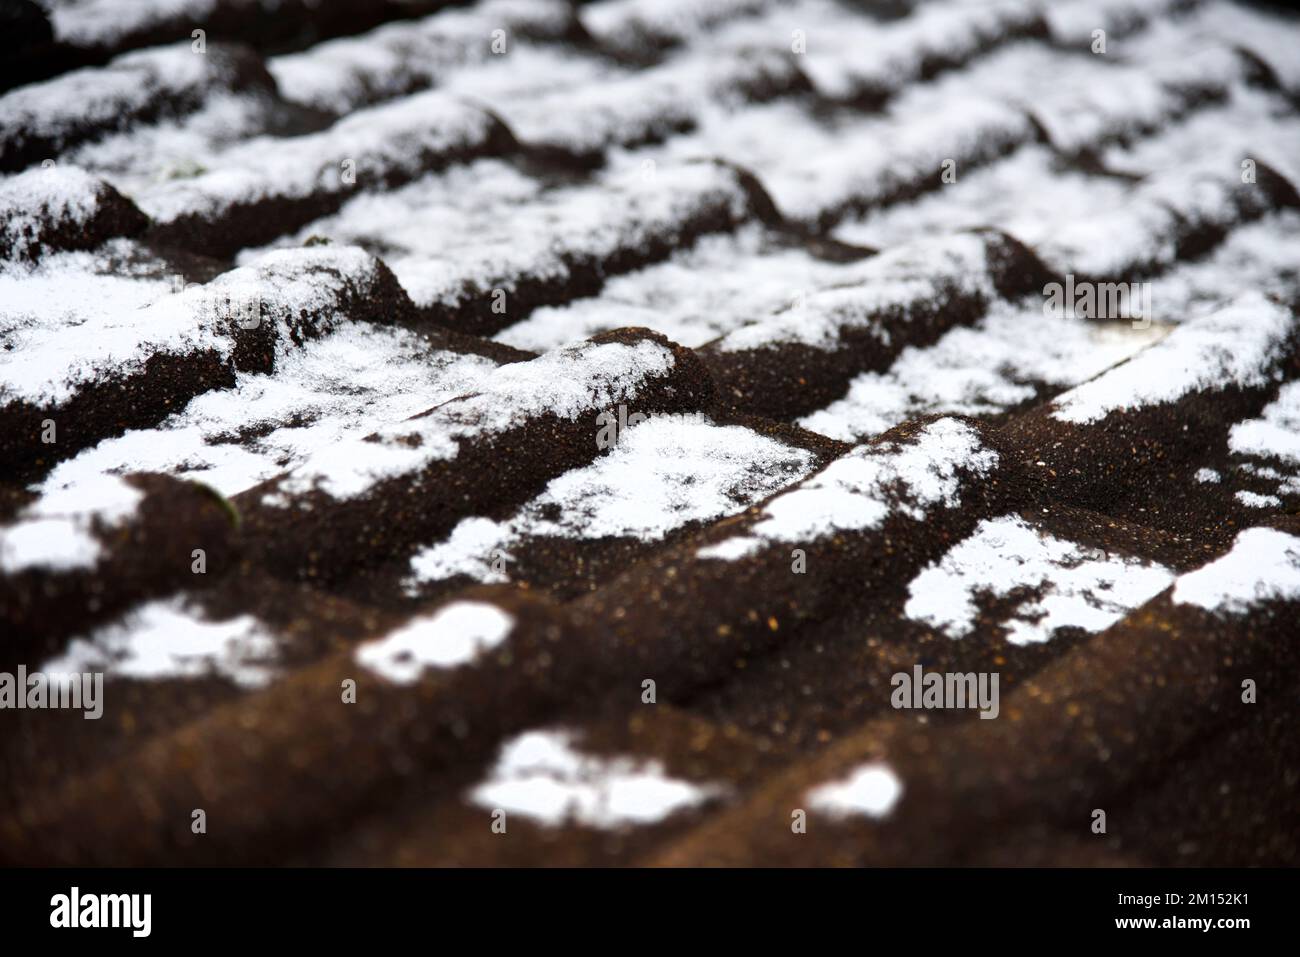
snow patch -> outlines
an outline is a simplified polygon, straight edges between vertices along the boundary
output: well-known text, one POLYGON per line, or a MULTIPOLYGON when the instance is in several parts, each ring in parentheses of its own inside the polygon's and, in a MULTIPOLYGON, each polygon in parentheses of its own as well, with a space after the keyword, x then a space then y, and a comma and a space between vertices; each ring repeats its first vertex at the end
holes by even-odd
POLYGON ((906 348, 887 371, 863 373, 852 381, 844 397, 799 420, 803 427, 843 441, 861 441, 925 413, 943 413, 979 416, 999 413, 1035 398, 1041 386, 1069 387, 1091 378, 1140 351, 1168 330, 1153 324, 1148 330, 1136 330, 1127 325, 1080 321, 1043 313, 1042 308, 996 303, 978 324, 954 328, 931 346, 906 348))
POLYGON ((468 792, 469 801, 479 806, 522 816, 554 828, 570 821, 584 827, 603 829, 654 824, 682 810, 699 805, 720 795, 724 789, 668 777, 662 762, 628 757, 601 757, 582 753, 573 748, 574 734, 556 729, 526 732, 506 742, 488 779, 468 792))
POLYGON ((744 536, 726 539, 717 544, 699 549, 696 553, 696 558, 707 560, 735 561, 747 557, 760 549, 764 542, 758 538, 744 536))
POLYGON ((880 818, 888 816, 902 796, 903 788, 901 781, 888 765, 879 762, 861 765, 842 780, 821 785, 807 792, 806 802, 812 810, 838 818, 857 816, 880 818))
MULTIPOLYGON (((199 23, 210 17, 217 7, 217 0, 73 0, 43 0, 42 5, 48 9, 56 39, 75 46, 98 47, 112 47, 130 34, 157 28, 183 16, 199 23)), ((278 5, 279 0, 253 0, 269 11, 278 5)), ((188 40, 183 47, 189 51, 188 40)))
POLYGON ((27 255, 31 245, 47 232, 46 222, 84 230, 98 211, 103 184, 94 176, 75 166, 38 167, 10 177, 0 177, 0 228, 3 232, 0 247, 8 250, 8 259, 22 259, 27 255))
POLYGON ((488 159, 421 178, 401 189, 352 197, 336 214, 309 224, 283 242, 295 244, 313 235, 384 251, 384 259, 417 305, 454 307, 500 288, 509 296, 526 279, 564 282, 578 263, 602 263, 622 250, 633 254, 660 240, 674 248, 680 245, 687 225, 705 209, 736 222, 746 217, 749 202, 733 171, 711 162, 610 169, 586 184, 552 189, 501 161, 488 159))
POLYGON ((657 342, 643 339, 634 343, 580 343, 545 354, 533 360, 496 367, 478 383, 474 392, 439 405, 425 415, 384 426, 374 436, 342 442, 317 452, 281 482, 278 491, 263 499, 269 505, 286 505, 288 496, 318 489, 338 500, 360 496, 380 480, 415 471, 433 462, 456 458, 461 440, 502 432, 547 413, 570 421, 588 412, 632 401, 648 379, 667 373, 676 362, 672 350, 657 342))
POLYGON ((997 466, 998 453, 983 447, 977 433, 968 425, 955 419, 940 419, 926 425, 912 440, 860 446, 791 490, 777 496, 765 505, 759 521, 745 534, 743 543, 732 538, 705 548, 699 557, 745 556, 756 550, 749 542, 805 542, 845 531, 858 531, 878 528, 890 514, 899 513, 920 521, 932 507, 959 508, 962 470, 981 477, 997 466))
POLYGON ((500 523, 481 518, 463 519, 447 541, 419 552, 411 561, 413 582, 437 581, 462 573, 483 582, 502 582, 506 577, 491 565, 494 550, 508 557, 511 545, 525 538, 547 536, 588 539, 627 537, 654 542, 688 523, 709 521, 736 512, 805 476, 811 467, 813 454, 774 441, 740 426, 717 426, 702 414, 651 415, 646 421, 623 431, 609 453, 585 467, 571 470, 551 481, 543 493, 522 507, 512 519, 500 523))
POLYGON ((394 683, 407 684, 415 682, 427 668, 448 669, 470 664, 482 654, 500 645, 510 633, 514 625, 514 618, 494 605, 471 601, 458 601, 447 605, 430 615, 420 615, 381 639, 365 643, 356 650, 355 657, 358 663, 394 683))
POLYGON ((1276 398, 1265 407, 1257 418, 1234 424, 1229 435, 1229 450, 1236 455, 1279 459, 1287 463, 1300 464, 1300 380, 1284 384, 1279 390, 1276 398))
POLYGON ((1007 641, 1019 645, 1047 642, 1058 628, 1077 627, 1093 633, 1102 631, 1170 585, 1174 574, 1163 566, 1088 548, 1038 530, 1016 515, 982 521, 973 534, 918 574, 909 585, 910 597, 904 609, 906 616, 939 629, 951 638, 963 638, 974 629, 978 613, 977 600, 981 594, 1004 599, 1023 587, 1037 592, 1036 596, 1022 600, 1007 627, 1007 641))
POLYGON ((274 676, 273 664, 277 653, 276 637, 259 621, 248 614, 222 621, 213 621, 188 605, 185 599, 177 597, 148 603, 84 639, 74 640, 63 655, 41 666, 45 672, 86 672, 102 670, 111 677, 150 680, 197 678, 215 674, 243 687, 256 688, 268 684, 274 676))
POLYGON ((717 347, 723 351, 741 351, 796 343, 822 349, 834 349, 845 331, 866 329, 883 342, 889 342, 890 322, 901 309, 905 321, 907 309, 919 304, 942 303, 957 297, 982 297, 986 300, 996 297, 987 255, 987 240, 980 235, 967 233, 926 240, 884 252, 862 264, 855 285, 816 291, 777 314, 738 329, 720 340, 717 347))
POLYGON ((1282 503, 1280 498, 1274 495, 1260 494, 1249 491, 1243 490, 1236 492, 1234 497, 1245 506, 1253 508, 1261 508, 1280 507, 1282 503))
POLYGON ((160 472, 205 483, 228 498, 342 445, 472 390, 496 364, 487 358, 432 349, 420 335, 405 329, 353 321, 278 357, 274 374, 237 372, 234 388, 206 392, 152 429, 134 429, 119 437, 110 438, 57 465, 41 486, 46 489, 69 488, 108 472, 160 472))
POLYGON ((1053 418, 1080 426, 1100 421, 1112 412, 1133 410, 1176 401, 1195 392, 1218 391, 1231 387, 1252 388, 1265 385, 1284 351, 1295 322, 1290 311, 1256 293, 1248 293, 1218 311, 1196 318, 1176 328, 1169 336, 1115 368, 1057 398, 1053 404, 1053 418))
POLYGON ((1264 602, 1300 600, 1300 538, 1267 527, 1257 527, 1240 532, 1228 553, 1206 566, 1177 578, 1172 597, 1174 603, 1193 604, 1207 610, 1220 613, 1245 614, 1264 602))
POLYGON ((306 197, 315 193, 349 193, 355 188, 344 179, 343 161, 351 159, 358 182, 382 183, 385 179, 416 176, 435 157, 469 149, 487 140, 494 122, 485 111, 435 90, 355 112, 323 131, 295 137, 261 136, 241 143, 213 157, 213 167, 195 177, 161 183, 138 194, 137 203, 155 222, 167 224, 185 217, 218 218, 232 208, 274 199, 306 197))
POLYGON ((691 349, 767 315, 773 315, 792 305, 799 292, 860 282, 872 276, 866 262, 834 263, 813 257, 801 247, 793 248, 773 241, 768 228, 752 223, 730 233, 703 236, 691 247, 677 252, 667 261, 609 279, 598 295, 535 310, 529 317, 495 335, 497 341, 537 352, 621 326, 645 326, 691 349))
MULTIPOLYGON (((447 82, 455 73, 498 58, 493 49, 493 30, 505 31, 511 71, 520 69, 515 48, 529 38, 559 39, 570 24, 571 10, 563 0, 486 0, 467 10, 444 10, 419 20, 384 25, 363 34, 320 43, 304 51, 272 58, 267 64, 284 98, 328 112, 345 113, 363 105, 447 82)), ((529 75, 518 78, 523 86, 526 81, 543 82, 546 76, 529 75)))
POLYGON ((228 359, 235 347, 235 320, 253 319, 273 325, 278 353, 294 339, 290 334, 310 321, 321 334, 346 320, 337 307, 349 288, 363 295, 379 280, 377 261, 360 249, 344 247, 275 250, 248 266, 222 274, 208 283, 180 289, 180 284, 113 276, 111 262, 85 255, 59 256, 28 273, 19 267, 0 272, 0 293, 15 292, 13 299, 0 301, 0 401, 20 399, 40 406, 67 402, 83 385, 141 371, 150 359, 160 354, 186 356, 208 351, 228 359))
POLYGON ((14 522, 0 529, 0 570, 10 574, 36 569, 63 571, 92 568, 101 557, 102 547, 93 530, 98 527, 108 530, 134 515, 144 493, 116 475, 96 475, 72 490, 53 488, 23 509, 14 522))

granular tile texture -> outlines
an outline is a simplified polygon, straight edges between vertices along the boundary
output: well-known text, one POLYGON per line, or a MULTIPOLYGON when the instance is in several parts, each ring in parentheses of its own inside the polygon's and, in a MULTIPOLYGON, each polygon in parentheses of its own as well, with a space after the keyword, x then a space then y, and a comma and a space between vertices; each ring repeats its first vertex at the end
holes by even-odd
POLYGON ((11 0, 0 25, 0 864, 344 865, 1271 865, 1300 863, 1300 37, 1300 19, 1272 8, 1217 0, 794 0, 512 0, 316 3, 299 0, 11 0))

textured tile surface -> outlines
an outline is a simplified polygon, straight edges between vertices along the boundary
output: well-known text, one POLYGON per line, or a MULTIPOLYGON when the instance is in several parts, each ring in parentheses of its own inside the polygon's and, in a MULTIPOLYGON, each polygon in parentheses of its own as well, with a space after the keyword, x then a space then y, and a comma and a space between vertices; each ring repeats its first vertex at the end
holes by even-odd
POLYGON ((1217 0, 943 0, 358 2, 18 0, 6 28, 0 111, 0 862, 45 864, 692 865, 1270 865, 1300 863, 1300 248, 1300 20, 1269 8, 1217 0), (35 706, 32 674, 101 673, 101 716, 35 706))

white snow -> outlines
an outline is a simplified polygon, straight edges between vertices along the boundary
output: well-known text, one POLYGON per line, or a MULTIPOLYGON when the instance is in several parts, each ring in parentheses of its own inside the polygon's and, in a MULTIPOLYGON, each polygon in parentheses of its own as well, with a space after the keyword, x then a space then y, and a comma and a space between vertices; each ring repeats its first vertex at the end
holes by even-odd
POLYGON ((1240 467, 1258 477, 1278 480, 1277 495, 1259 495, 1249 492, 1237 492, 1237 498, 1245 504, 1257 507, 1280 506, 1278 495, 1300 495, 1300 381, 1283 383, 1274 399, 1256 417, 1233 425, 1229 433, 1228 450, 1237 458, 1272 460, 1279 468, 1260 466, 1250 461, 1244 461, 1240 467))
POLYGON ((1280 498, 1274 495, 1259 494, 1249 491, 1242 490, 1236 492, 1234 497, 1245 506, 1255 508, 1261 508, 1280 507, 1282 503, 1280 498))
POLYGON ((513 52, 528 38, 559 39, 571 22, 571 9, 563 0, 485 0, 468 9, 445 9, 419 20, 387 24, 360 35, 319 43, 304 51, 271 58, 268 65, 284 98, 332 113, 345 113, 360 106, 443 83, 458 72, 494 59, 509 60, 511 71, 520 69, 513 52), (496 29, 504 32, 505 50, 499 55, 492 48, 496 29))
POLYGON ((1283 86, 1291 92, 1300 91, 1300 60, 1295 55, 1294 36, 1295 18, 1277 14, 1265 8, 1221 2, 1199 4, 1190 20, 1205 34, 1239 44, 1264 60, 1277 75, 1283 86))
MULTIPOLYGON (((982 58, 970 69, 947 73, 935 82, 912 85, 878 114, 846 114, 834 119, 814 116, 804 103, 788 99, 732 110, 718 104, 702 106, 693 132, 671 138, 663 145, 628 152, 613 151, 614 165, 634 165, 650 158, 664 164, 702 156, 723 156, 757 175, 779 208, 792 218, 808 222, 835 213, 848 202, 880 206, 897 192, 927 185, 940 186, 944 160, 955 159, 959 178, 975 165, 1031 140, 1035 134, 1025 111, 1007 100, 995 85, 998 56, 982 58)), ((1059 71, 1060 57, 1043 57, 1055 63, 1059 71)), ((1022 44, 1007 49, 1023 51, 1022 44)))
POLYGON ((1060 225, 1038 248, 1041 257, 1048 266, 1061 275, 1072 274, 1106 281, 1138 274, 1145 276, 1174 261, 1176 254, 1175 240, 1180 222, 1176 213, 1160 202, 1138 196, 1127 205, 1097 212, 1092 215, 1060 225))
POLYGON ((1166 172, 1175 174, 1191 164, 1241 178, 1243 160, 1248 159, 1273 166, 1294 182, 1300 174, 1300 121, 1275 93, 1235 83, 1224 101, 1192 111, 1179 122, 1167 124, 1156 135, 1140 137, 1128 144, 1112 146, 1104 151, 1103 160, 1114 169, 1145 175, 1166 172))
POLYGON ((274 103, 264 93, 234 92, 212 92, 196 110, 179 117, 166 116, 152 123, 137 123, 128 128, 79 145, 65 152, 60 161, 78 165, 105 179, 125 195, 134 196, 163 183, 197 176, 220 164, 219 155, 234 144, 265 132, 274 112, 274 103))
MULTIPOLYGON (((1093 30, 1104 29, 1109 36, 1120 37, 1146 24, 1150 19, 1171 13, 1184 0, 1052 0, 1041 5, 1053 38, 1064 44, 1073 44, 1085 50, 1091 50, 1093 30)), ((1122 45, 1114 52, 1118 53, 1124 49, 1122 45)))
POLYGON ((1008 642, 1019 645, 1049 641, 1058 628, 1075 627, 1098 633, 1166 588, 1173 581, 1173 573, 1160 565, 1083 546, 1040 531, 1016 515, 1009 515, 981 522, 972 535, 951 548, 944 557, 921 571, 910 583, 905 615, 938 629, 951 638, 962 638, 974 630, 981 594, 1004 599, 1022 587, 1036 591, 1036 595, 1023 599, 1006 625, 1008 642))
POLYGON ((654 415, 622 432, 610 452, 585 467, 571 470, 551 481, 543 493, 523 506, 513 517, 500 523, 476 517, 462 520, 446 541, 421 551, 410 562, 414 582, 437 581, 462 573, 483 582, 503 582, 507 577, 493 565, 494 552, 508 559, 512 545, 524 538, 546 536, 573 538, 629 537, 652 542, 689 523, 707 521, 735 513, 806 475, 811 466, 812 453, 783 445, 740 426, 717 426, 702 415, 654 415))
MULTIPOLYGON (((42 5, 48 9, 57 40, 79 46, 111 46, 132 33, 158 27, 178 17, 190 18, 197 24, 211 16, 219 0, 42 0, 42 5)), ((278 5, 279 0, 252 0, 270 11, 278 5)))
POLYGON ((698 559, 712 559, 726 561, 735 561, 752 554, 762 547, 763 543, 760 539, 746 536, 726 539, 715 545, 704 547, 698 550, 696 554, 698 559))
POLYGON ((863 373, 852 381, 844 397, 799 420, 805 428, 845 441, 860 441, 919 415, 936 412, 973 415, 995 414, 1037 397, 1040 387, 1069 387, 1088 379, 1126 359, 1167 333, 1167 328, 1154 324, 1142 331, 1126 323, 1087 322, 1044 313, 1040 306, 1021 306, 997 302, 977 325, 956 327, 931 346, 906 348, 887 371, 863 373))
POLYGON ((448 93, 482 102, 499 115, 512 104, 535 102, 561 90, 582 91, 587 84, 597 85, 625 76, 626 68, 617 66, 608 59, 584 54, 570 46, 519 43, 512 40, 509 56, 491 56, 485 61, 458 69, 443 77, 439 87, 448 93))
POLYGON ((527 278, 562 281, 570 275, 574 260, 601 263, 619 251, 636 252, 657 238, 674 248, 682 244, 686 220, 706 208, 739 221, 747 211, 747 199, 732 171, 712 163, 617 169, 601 174, 591 183, 549 190, 501 161, 486 160, 423 178, 401 189, 353 198, 336 215, 311 223, 285 242, 298 242, 313 234, 378 250, 417 305, 457 306, 472 298, 488 300, 497 288, 505 292, 505 315, 510 315, 510 294, 527 278))
POLYGON ((1300 294, 1300 213, 1289 210, 1234 228, 1221 245, 1206 257, 1179 265, 1161 275, 1152 285, 1152 307, 1156 321, 1181 322, 1226 305, 1237 296, 1253 291, 1274 295, 1286 302, 1300 294))
POLYGON ((487 139, 493 121, 484 110, 438 91, 430 91, 355 112, 323 131, 295 137, 263 136, 248 140, 215 155, 210 168, 197 176, 160 183, 138 194, 137 204, 157 222, 166 224, 187 216, 215 218, 236 206, 281 198, 299 198, 318 193, 347 193, 381 185, 388 177, 416 175, 428 166, 429 158, 475 148, 487 139), (352 162, 355 183, 348 183, 345 162, 352 162))
POLYGON ((0 398, 44 405, 67 401, 84 384, 140 371, 151 357, 161 354, 188 355, 207 350, 228 358, 235 345, 234 323, 245 316, 274 324, 280 347, 290 345, 289 328, 305 316, 323 333, 346 318, 337 312, 340 298, 350 287, 364 295, 378 282, 377 261, 357 248, 323 246, 271 252, 251 265, 222 274, 209 283, 182 288, 179 276, 146 281, 120 274, 112 263, 87 255, 65 254, 28 272, 19 266, 0 272, 0 294, 13 294, 0 299, 0 331, 6 347, 0 354, 0 398))
POLYGON ((484 652, 492 650, 507 638, 514 625, 513 617, 494 605, 475 601, 457 601, 442 607, 435 613, 417 616, 383 638, 363 644, 355 652, 356 662, 394 683, 409 684, 418 680, 426 668, 449 669, 472 663, 484 652))
POLYGON ((50 138, 59 143, 83 128, 114 129, 123 119, 142 111, 156 101, 229 88, 233 72, 223 57, 202 55, 192 51, 189 39, 179 43, 130 52, 115 58, 106 67, 77 69, 46 81, 25 85, 0 95, 0 137, 7 140, 18 136, 50 138))
POLYGON ((102 547, 93 530, 97 527, 107 531, 133 516, 143 495, 138 489, 113 475, 96 475, 89 478, 75 490, 52 489, 24 508, 13 522, 0 528, 0 571, 11 574, 34 569, 61 571, 92 568, 101 557, 102 547))
POLYGON ((648 379, 667 373, 675 362, 671 349, 647 339, 632 343, 580 343, 548 353, 533 360, 496 367, 481 379, 474 392, 441 404, 424 416, 386 425, 376 432, 377 439, 353 439, 318 450, 293 472, 264 501, 272 506, 289 504, 285 496, 319 489, 336 499, 352 498, 364 493, 377 481, 423 468, 434 461, 455 459, 461 440, 505 431, 547 413, 572 420, 585 412, 613 407, 619 402, 631 403, 648 379))
POLYGON ((1282 384, 1275 399, 1266 406, 1257 418, 1234 424, 1229 435, 1229 450, 1236 455, 1279 459, 1288 463, 1300 464, 1300 380, 1282 384))
POLYGON ((1189 154, 1173 169, 1155 173, 1131 189, 1119 202, 1030 237, 1043 260, 1061 275, 1072 273, 1086 277, 1116 278, 1136 273, 1147 275, 1175 264, 1177 255, 1176 241, 1183 230, 1193 226, 1231 227, 1243 221, 1251 210, 1258 212, 1267 208, 1262 191, 1247 189, 1241 184, 1236 162, 1201 161, 1189 154))
MULTIPOLYGON (((1096 146, 1116 137, 1159 126, 1189 110, 1188 75, 1201 61, 1185 62, 1196 53, 1205 57, 1205 81, 1229 88, 1244 75, 1240 63, 1222 44, 1204 51, 1198 46, 1167 49, 1157 62, 1125 64, 1114 58, 1062 55, 1039 41, 1009 44, 931 82, 910 84, 877 115, 814 121, 801 104, 779 102, 733 114, 721 109, 702 112, 696 131, 639 154, 668 160, 701 155, 723 155, 756 173, 782 210, 800 221, 835 215, 850 201, 868 208, 884 205, 897 191, 929 186, 946 196, 982 163, 1032 143, 1037 135, 1029 119, 1030 113, 1050 131, 1057 146, 1096 146), (944 184, 940 178, 947 160, 955 161, 956 184, 944 184)), ((816 23, 807 26, 811 43, 816 33, 816 23)), ((862 70, 860 60, 849 69, 862 70)))
POLYGON ((499 522, 484 517, 470 517, 461 520, 445 541, 422 549, 412 557, 410 565, 411 573, 407 583, 408 591, 418 593, 420 583, 442 581, 457 575, 464 575, 483 583, 504 583, 510 581, 503 564, 514 557, 510 550, 518 538, 513 521, 499 522))
POLYGON ((1238 85, 1225 106, 1199 109, 1126 147, 1106 151, 1109 166, 1153 178, 1137 184, 1056 167, 1052 151, 1033 143, 988 166, 959 171, 956 182, 912 201, 873 210, 836 228, 836 239, 883 248, 942 232, 984 225, 998 226, 1037 250, 1063 272, 1110 274, 1148 263, 1176 267, 1156 280, 1155 306, 1165 321, 1183 321, 1188 304, 1223 300, 1226 291, 1277 291, 1279 276, 1295 287, 1295 247, 1300 215, 1286 210, 1263 222, 1238 225, 1207 260, 1174 265, 1172 240, 1181 225, 1168 208, 1171 203, 1184 217, 1232 224, 1241 218, 1234 203, 1251 195, 1228 190, 1239 183, 1241 159, 1253 157, 1300 178, 1300 123, 1280 109, 1276 97, 1238 85))
POLYGON ((43 483, 45 489, 72 487, 101 473, 151 471, 201 481, 229 498, 349 439, 357 439, 471 390, 495 365, 489 358, 430 349, 426 341, 409 330, 358 322, 346 324, 279 357, 273 374, 237 373, 234 388, 204 393, 153 428, 133 430, 102 442, 57 465, 43 483))
POLYGON ((1184 6, 1191 9, 1188 17, 1171 17, 1159 15, 1162 6, 1180 3, 1184 0, 1158 0, 1153 4, 1143 4, 1151 15, 1146 28, 1123 40, 1123 58, 1127 62, 1141 65, 1150 62, 1158 63, 1160 79, 1174 87, 1193 88, 1198 84, 1216 86, 1234 84, 1247 78, 1241 60, 1233 56, 1234 51, 1246 45, 1240 39, 1250 31, 1243 29, 1252 18, 1234 4, 1220 0, 1205 0, 1184 6), (1224 28, 1227 20, 1237 21, 1230 27, 1224 28))
POLYGON ((605 757, 582 753, 574 747, 574 733, 549 729, 526 732, 506 742, 488 779, 471 790, 466 797, 477 806, 511 813, 555 828, 569 822, 588 828, 613 829, 630 825, 643 826, 659 822, 680 811, 701 804, 720 795, 724 789, 668 777, 662 762, 631 757, 605 757))
POLYGON ((1175 61, 1146 67, 1126 66, 1092 57, 1064 57, 1037 41, 1010 44, 930 83, 911 84, 876 117, 840 121, 837 128, 788 115, 775 103, 765 116, 707 117, 698 132, 667 146, 672 155, 711 153, 725 155, 756 172, 785 213, 809 221, 851 200, 870 206, 879 205, 896 190, 930 183, 946 196, 983 162, 1034 141, 1029 112, 1049 128, 1058 146, 1094 145, 1113 133, 1135 131, 1178 114, 1187 99, 1165 76, 1186 69, 1175 61), (939 179, 946 160, 955 161, 956 184, 945 184, 939 179))
POLYGON ((1175 585, 1172 598, 1175 603, 1193 604, 1210 611, 1221 613, 1246 614, 1259 605, 1271 601, 1293 602, 1300 599, 1300 538, 1270 528, 1258 527, 1240 532, 1228 553, 1198 570, 1179 577, 1175 585))
POLYGON ((798 293, 856 281, 867 271, 865 262, 843 264, 817 259, 803 249, 774 244, 766 227, 749 223, 730 233, 703 236, 691 247, 675 253, 669 260, 608 280, 599 294, 561 305, 536 309, 526 318, 495 335, 497 341, 537 352, 621 326, 643 326, 655 330, 692 349, 761 317, 788 307, 798 298, 798 293))
POLYGON ((213 311, 219 303, 229 302, 241 307, 258 306, 260 321, 274 321, 280 340, 284 340, 290 330, 305 324, 322 333, 346 322, 350 318, 340 310, 340 304, 351 294, 363 301, 378 289, 381 282, 381 265, 372 255, 356 247, 333 244, 270 251, 244 267, 225 272, 207 284, 186 291, 195 300, 196 312, 213 311))
POLYGON ((576 87, 557 87, 531 95, 521 92, 509 97, 494 96, 490 104, 524 142, 549 144, 572 150, 593 151, 658 139, 695 125, 711 113, 725 113, 752 98, 751 91, 771 91, 792 88, 798 79, 792 57, 780 51, 750 48, 734 51, 713 47, 697 52, 689 52, 647 69, 609 75, 592 82, 586 78, 576 87))
MULTIPOLYGON (((110 357, 130 352, 140 332, 137 322, 144 308, 168 296, 175 288, 172 282, 132 269, 129 256, 135 247, 127 240, 111 240, 97 252, 63 252, 47 256, 34 266, 16 264, 0 268, 0 402, 19 398, 52 401, 68 394, 68 379, 93 373, 76 354, 82 352, 102 367, 110 357), (104 357, 96 360, 95 353, 102 350, 104 357)), ((156 335, 162 325, 158 323, 150 331, 156 335)))
POLYGON ((263 623, 249 614, 214 622, 188 604, 184 597, 176 597, 147 603, 87 637, 73 640, 63 655, 41 666, 46 672, 79 672, 102 671, 111 677, 152 680, 221 676, 243 687, 256 688, 268 684, 274 678, 277 647, 275 636, 263 623))
POLYGON ((1026 24, 1035 11, 1030 5, 1004 2, 926 2, 903 18, 881 22, 833 0, 801 0, 776 5, 762 16, 730 22, 707 39, 716 46, 790 50, 799 31, 806 47, 798 56, 798 63, 822 95, 846 99, 864 91, 891 93, 921 80, 924 66, 935 58, 959 62, 975 55, 984 45, 1003 39, 1009 31, 1026 24))
POLYGON ((684 43, 696 40, 730 21, 778 6, 774 0, 716 0, 710 3, 701 3, 697 0, 602 0, 582 6, 579 18, 589 32, 606 43, 634 47, 639 43, 684 43))
POLYGON ((644 422, 625 430, 610 451, 585 468, 572 470, 553 480, 514 523, 517 533, 591 538, 628 536, 654 541, 686 523, 711 520, 737 511, 804 476, 811 466, 812 453, 786 446, 741 426, 718 426, 701 415, 652 415, 644 422))
POLYGON ((863 217, 846 220, 832 234, 843 242, 883 248, 941 233, 983 226, 999 227, 1034 248, 1066 224, 1094 215, 1098 209, 1120 205, 1130 188, 1119 179, 1082 174, 1072 169, 1058 169, 1054 154, 1048 147, 1032 143, 993 164, 959 172, 955 183, 906 203, 872 210, 863 217))
MULTIPOLYGON (((1047 91, 1031 88, 1037 110, 1040 98, 1047 100, 1047 126, 1055 141, 1065 146, 1096 146, 1100 132, 1140 134, 1196 106, 1202 91, 1224 92, 1240 86, 1245 78, 1244 64, 1232 47, 1231 30, 1190 28, 1187 20, 1164 16, 1167 8, 1181 0, 1157 0, 1152 3, 1133 3, 1129 0, 1064 5, 1054 2, 1043 6, 1054 33, 1079 51, 1065 63, 1088 64, 1101 69, 1100 82, 1084 85, 1060 81, 1047 91), (1092 30, 1108 30, 1106 53, 1091 53, 1092 30), (1071 25, 1062 26, 1062 13, 1071 25), (1100 116, 1088 116, 1090 107, 1100 116)), ((1231 8, 1230 19, 1239 11, 1231 8)))
POLYGON ((987 239, 975 233, 962 233, 925 240, 891 249, 857 265, 854 284, 811 292, 785 310, 742 327, 720 339, 717 347, 723 351, 739 351, 795 343, 833 351, 844 332, 866 330, 884 343, 890 341, 892 313, 919 305, 940 304, 961 297, 991 298, 995 295, 987 253, 987 239))
POLYGON ((807 791, 806 801, 812 810, 838 818, 857 816, 880 818, 888 816, 902 796, 903 786, 896 774, 886 763, 874 762, 857 767, 841 781, 827 783, 807 791))
POLYGON ((56 227, 85 228, 99 210, 102 185, 96 177, 76 167, 55 165, 50 167, 37 167, 13 176, 0 177, 0 229, 4 233, 0 245, 8 248, 8 259, 20 259, 27 255, 32 244, 47 233, 46 220, 56 227))
MULTIPOLYGON (((1164 37, 1164 45, 1151 45, 1124 58, 1096 55, 1063 56, 1044 45, 1036 45, 1041 70, 1052 70, 1043 61, 1058 64, 1050 86, 1011 88, 1030 77, 1005 75, 1006 94, 1016 98, 1042 122, 1055 145, 1068 150, 1096 147, 1110 140, 1139 136, 1185 113, 1197 100, 1193 87, 1207 86, 1222 91, 1244 78, 1244 67, 1232 52, 1221 43, 1206 45, 1176 34, 1164 37)), ((1039 72, 1035 78, 1041 82, 1049 73, 1039 72)))
POLYGON ((759 546, 749 542, 806 542, 840 532, 878 528, 890 514, 899 513, 919 521, 935 506, 960 507, 961 469, 977 477, 986 475, 999 462, 997 452, 984 448, 974 430, 963 422, 945 418, 929 423, 912 440, 860 446, 788 492, 781 493, 766 504, 757 523, 751 527, 741 541, 726 540, 697 552, 697 557, 727 559, 747 555, 759 546))
POLYGON ((1167 337, 1113 369, 1055 399, 1053 406, 1053 418, 1074 424, 1096 423, 1112 412, 1138 409, 1164 403, 1172 403, 1192 393, 1221 390, 1233 386, 1247 389, 1267 384, 1295 326, 1290 310, 1255 293, 1247 293, 1221 309, 1180 325, 1167 337))
POLYGON ((1196 482, 1204 484, 1208 483, 1215 484, 1221 482, 1221 477, 1220 473, 1213 469, 1204 467, 1197 470, 1194 476, 1196 482))
POLYGON ((810 221, 851 201, 871 205, 881 204, 895 192, 928 180, 938 187, 945 160, 954 159, 959 177, 964 170, 1026 142, 1033 134, 1025 112, 971 88, 967 70, 932 83, 914 87, 892 101, 885 115, 836 130, 829 138, 828 148, 812 150, 788 131, 775 129, 769 135, 791 139, 786 151, 797 150, 781 168, 755 170, 783 211, 796 219, 810 221))

